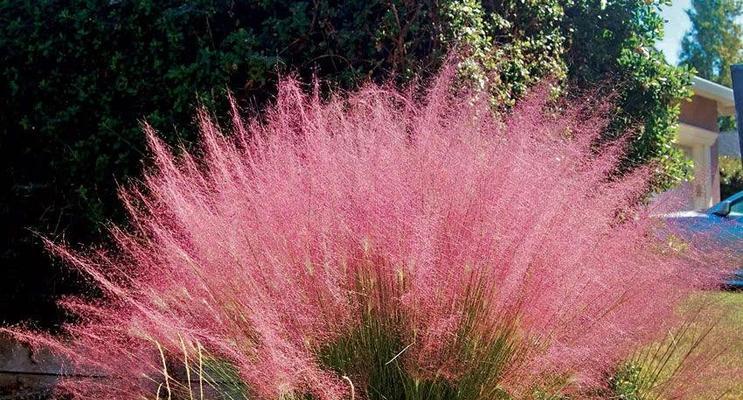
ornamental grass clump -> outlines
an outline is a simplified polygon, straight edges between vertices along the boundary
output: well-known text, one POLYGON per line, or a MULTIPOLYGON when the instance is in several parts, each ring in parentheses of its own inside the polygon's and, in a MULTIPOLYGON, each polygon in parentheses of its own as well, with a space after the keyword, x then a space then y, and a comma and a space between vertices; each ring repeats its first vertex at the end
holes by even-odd
POLYGON ((606 108, 591 100, 575 106, 547 104, 548 89, 536 90, 505 117, 495 115, 485 94, 460 87, 448 67, 427 88, 402 91, 373 85, 322 100, 315 90, 306 95, 297 81, 287 78, 280 85, 275 105, 247 122, 234 109, 230 132, 223 134, 205 111, 198 114, 203 144, 199 152, 171 151, 146 127, 154 162, 141 183, 121 191, 132 224, 128 229, 111 228, 114 248, 77 251, 50 242, 52 250, 90 278, 103 295, 97 299, 69 298, 60 303, 76 317, 57 337, 16 329, 6 331, 35 345, 49 346, 67 358, 67 375, 58 386, 58 393, 84 399, 512 399, 557 396, 588 397, 608 385, 605 377, 639 348, 660 339, 679 322, 674 308, 693 291, 712 286, 723 272, 709 265, 710 254, 695 252, 693 246, 673 247, 651 207, 642 201, 651 173, 644 167, 623 175, 616 174, 626 143, 600 140, 606 108))

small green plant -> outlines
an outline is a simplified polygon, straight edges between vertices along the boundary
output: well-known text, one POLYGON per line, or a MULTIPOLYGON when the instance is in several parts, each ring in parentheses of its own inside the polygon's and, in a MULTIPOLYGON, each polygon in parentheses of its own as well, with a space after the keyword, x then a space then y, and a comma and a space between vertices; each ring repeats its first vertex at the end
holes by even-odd
POLYGON ((615 374, 610 379, 610 389, 617 400, 642 400, 639 393, 641 388, 639 388, 642 372, 642 368, 634 363, 626 363, 618 368, 615 374))

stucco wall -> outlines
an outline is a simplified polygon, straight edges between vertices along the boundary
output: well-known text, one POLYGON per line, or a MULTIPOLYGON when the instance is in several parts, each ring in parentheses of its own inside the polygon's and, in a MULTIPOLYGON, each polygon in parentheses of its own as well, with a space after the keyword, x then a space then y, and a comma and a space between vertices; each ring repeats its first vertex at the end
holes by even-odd
POLYGON ((23 345, 8 338, 0 336, 0 399, 8 398, 27 399, 45 399, 50 394, 51 389, 62 369, 62 363, 46 349, 41 349, 34 351, 23 345))
POLYGON ((716 132, 718 131, 718 126, 717 121, 718 113, 717 104, 714 100, 694 95, 691 100, 692 101, 682 103, 681 106, 680 122, 682 122, 698 127, 716 132))
POLYGON ((705 208, 719 201, 720 194, 719 185, 718 146, 716 138, 718 131, 718 103, 714 100, 696 95, 688 102, 682 103, 679 120, 681 124, 680 138, 679 143, 694 149, 695 175, 695 180, 692 184, 693 188, 692 195, 698 198, 694 202, 697 208, 705 208), (710 136, 713 141, 708 141, 710 136))

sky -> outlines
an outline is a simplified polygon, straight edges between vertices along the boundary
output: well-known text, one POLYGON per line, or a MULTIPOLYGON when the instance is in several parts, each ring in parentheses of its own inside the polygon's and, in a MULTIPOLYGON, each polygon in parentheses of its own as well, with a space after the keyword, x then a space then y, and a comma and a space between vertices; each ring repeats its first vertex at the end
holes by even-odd
MULTIPOLYGON (((657 47, 662 50, 668 62, 672 64, 677 64, 681 41, 685 33, 690 27, 690 22, 686 14, 686 10, 690 8, 691 0, 673 0, 672 5, 663 7, 662 15, 666 22, 664 39, 657 43, 657 47)), ((741 18, 741 23, 743 23, 743 18, 741 18)))
POLYGON ((674 0, 671 6, 663 6, 662 15, 666 22, 664 36, 663 40, 657 43, 657 47, 663 52, 668 62, 672 64, 677 64, 678 60, 678 53, 680 49, 681 41, 685 32, 689 29, 691 24, 685 11, 690 8, 690 0, 674 0))

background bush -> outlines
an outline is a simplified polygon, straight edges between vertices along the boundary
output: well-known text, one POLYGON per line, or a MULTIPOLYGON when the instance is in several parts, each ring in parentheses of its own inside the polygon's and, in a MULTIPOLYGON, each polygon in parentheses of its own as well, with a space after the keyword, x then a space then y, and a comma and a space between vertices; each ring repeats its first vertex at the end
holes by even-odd
POLYGON ((734 194, 743 190, 743 167, 740 159, 729 157, 724 157, 720 157, 720 174, 721 178, 720 180, 721 198, 724 199, 734 194))
POLYGON ((589 0, 415 1, 384 0, 314 1, 272 0, 237 2, 224 0, 172 1, 79 0, 71 1, 38 1, 0 0, 0 108, 2 192, 0 214, 5 226, 1 247, 0 319, 9 322, 32 318, 49 325, 59 318, 52 299, 61 294, 79 290, 68 276, 45 255, 32 230, 76 243, 93 240, 108 220, 120 221, 122 212, 115 200, 117 183, 136 176, 146 155, 140 121, 147 120, 169 141, 193 141, 195 134, 191 113, 198 102, 225 116, 225 90, 230 89, 242 106, 261 106, 273 93, 278 75, 293 72, 308 80, 314 73, 332 86, 350 89, 366 79, 406 81, 417 74, 431 74, 454 43, 469 57, 460 65, 461 74, 475 82, 492 82, 494 104, 509 106, 531 85, 547 75, 569 85, 589 87, 609 76, 619 90, 619 103, 611 130, 619 133, 629 126, 639 128, 626 167, 653 161, 658 163, 657 187, 666 187, 684 174, 685 164, 671 144, 680 100, 687 96, 688 72, 668 65, 652 46, 663 30, 657 3, 644 0, 593 1, 589 0))

